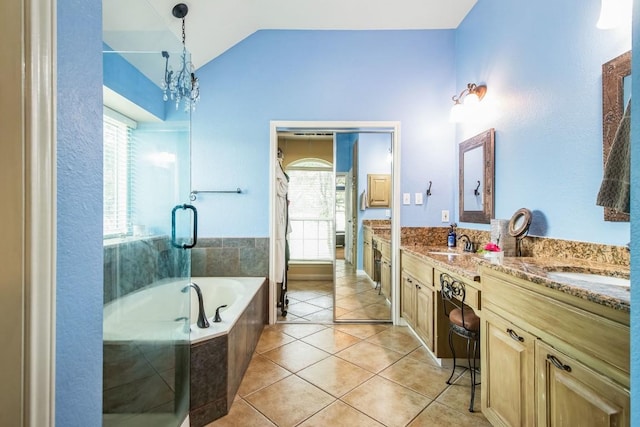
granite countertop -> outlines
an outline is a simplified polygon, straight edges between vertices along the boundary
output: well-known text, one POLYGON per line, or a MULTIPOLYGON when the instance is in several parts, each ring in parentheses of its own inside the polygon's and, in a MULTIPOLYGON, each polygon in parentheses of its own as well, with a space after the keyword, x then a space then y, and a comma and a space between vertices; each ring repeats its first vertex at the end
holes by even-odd
POLYGON ((599 304, 624 312, 630 313, 630 287, 595 283, 590 281, 576 280, 565 278, 561 281, 549 277, 549 272, 567 272, 588 273, 614 277, 629 278, 629 268, 615 265, 591 262, 577 259, 543 258, 511 257, 505 257, 501 263, 496 264, 479 257, 476 262, 480 265, 553 289, 599 304))
POLYGON ((425 259, 433 264, 476 282, 480 282, 479 265, 477 261, 481 256, 474 253, 462 252, 461 248, 450 249, 445 246, 430 246, 408 245, 401 245, 401 249, 419 258, 425 259))

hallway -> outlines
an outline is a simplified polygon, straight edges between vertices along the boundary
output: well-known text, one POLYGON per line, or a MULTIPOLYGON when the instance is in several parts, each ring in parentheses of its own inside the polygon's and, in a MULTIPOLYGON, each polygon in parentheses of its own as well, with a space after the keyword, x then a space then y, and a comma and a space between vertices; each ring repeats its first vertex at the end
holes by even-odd
MULTIPOLYGON (((336 259, 336 276, 335 303, 336 319, 346 321, 355 320, 378 321, 391 321, 390 305, 375 287, 374 283, 362 272, 358 273, 352 264, 347 263, 342 259, 336 259)), ((278 309, 278 322, 301 322, 332 323, 334 307, 333 292, 333 282, 329 280, 289 280, 287 296, 289 300, 288 312, 286 317, 282 316, 278 309)))

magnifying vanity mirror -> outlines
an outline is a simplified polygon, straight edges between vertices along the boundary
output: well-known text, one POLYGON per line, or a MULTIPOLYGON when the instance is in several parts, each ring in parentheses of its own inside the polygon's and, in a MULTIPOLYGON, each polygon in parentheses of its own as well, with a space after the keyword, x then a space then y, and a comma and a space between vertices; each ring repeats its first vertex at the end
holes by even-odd
MULTIPOLYGON (((616 132, 624 113, 624 110, 631 96, 631 51, 629 51, 603 64, 602 68, 603 102, 603 168, 606 163, 609 156, 616 132)), ((631 219, 628 214, 617 211, 611 208, 604 207, 604 217, 605 221, 627 222, 631 219)))
POLYGON ((494 209, 494 152, 495 130, 491 128, 459 144, 459 214, 461 222, 480 223, 490 223, 494 209))

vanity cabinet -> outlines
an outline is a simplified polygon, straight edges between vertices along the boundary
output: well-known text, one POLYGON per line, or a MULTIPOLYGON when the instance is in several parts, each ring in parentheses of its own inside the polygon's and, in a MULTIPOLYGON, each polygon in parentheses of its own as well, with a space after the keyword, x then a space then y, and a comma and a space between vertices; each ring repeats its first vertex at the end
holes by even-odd
POLYGON ((629 314, 572 295, 521 279, 493 269, 484 267, 481 271, 483 283, 481 333, 482 411, 494 426, 578 426, 629 426, 630 401, 629 385, 629 314))
POLYGON ((372 233, 370 229, 364 227, 363 232, 363 268, 366 274, 374 281, 373 258, 372 237, 372 233))
POLYGON ((434 349, 434 335, 433 331, 434 319, 434 309, 435 289, 433 285, 433 267, 427 264, 423 261, 402 251, 401 256, 401 315, 432 352, 434 349))
POLYGON ((493 421, 495 425, 520 426, 526 427, 535 425, 535 404, 534 389, 535 337, 485 308, 481 324, 481 358, 483 382, 482 391, 484 397, 482 410, 486 417, 493 421))
POLYGON ((542 341, 536 341, 536 377, 538 420, 538 426, 554 426, 567 425, 568 420, 571 425, 582 426, 630 426, 630 407, 629 392, 619 385, 591 369, 574 358, 555 349, 542 341))
POLYGON ((386 240, 374 237, 374 246, 380 251, 381 255, 380 279, 381 293, 383 295, 391 302, 391 291, 392 273, 391 254, 390 243, 386 240))

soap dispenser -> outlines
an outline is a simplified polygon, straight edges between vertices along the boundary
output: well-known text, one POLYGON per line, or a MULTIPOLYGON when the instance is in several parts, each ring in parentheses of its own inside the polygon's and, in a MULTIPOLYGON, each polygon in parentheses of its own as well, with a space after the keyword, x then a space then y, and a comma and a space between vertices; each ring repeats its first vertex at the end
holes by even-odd
POLYGON ((454 223, 450 225, 450 229, 448 235, 447 242, 447 246, 450 248, 456 247, 456 244, 457 238, 455 230, 456 224, 454 223))

